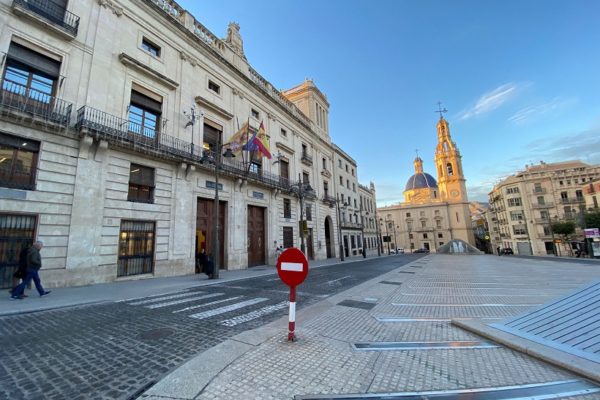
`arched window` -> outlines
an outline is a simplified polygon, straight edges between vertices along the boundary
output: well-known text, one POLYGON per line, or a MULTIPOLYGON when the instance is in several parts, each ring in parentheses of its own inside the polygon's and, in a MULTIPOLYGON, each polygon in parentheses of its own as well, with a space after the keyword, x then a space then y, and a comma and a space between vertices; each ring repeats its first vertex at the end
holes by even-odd
POLYGON ((447 152, 449 149, 448 144, 445 140, 443 143, 444 152, 445 151, 447 152))
POLYGON ((451 163, 447 163, 446 166, 448 176, 452 176, 453 174, 453 168, 451 163))

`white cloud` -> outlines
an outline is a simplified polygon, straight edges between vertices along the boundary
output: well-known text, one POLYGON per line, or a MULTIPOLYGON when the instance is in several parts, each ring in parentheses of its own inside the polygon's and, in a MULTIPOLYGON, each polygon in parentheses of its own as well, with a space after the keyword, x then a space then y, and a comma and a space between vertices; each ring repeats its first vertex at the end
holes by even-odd
POLYGON ((464 120, 482 115, 498 108, 516 95, 520 89, 526 85, 512 82, 502 85, 482 95, 472 107, 462 112, 459 119, 464 120))
POLYGON ((565 99, 557 97, 548 102, 523 108, 508 118, 508 120, 518 125, 524 124, 532 119, 544 116, 552 112, 557 112, 573 105, 577 102, 577 99, 565 99))

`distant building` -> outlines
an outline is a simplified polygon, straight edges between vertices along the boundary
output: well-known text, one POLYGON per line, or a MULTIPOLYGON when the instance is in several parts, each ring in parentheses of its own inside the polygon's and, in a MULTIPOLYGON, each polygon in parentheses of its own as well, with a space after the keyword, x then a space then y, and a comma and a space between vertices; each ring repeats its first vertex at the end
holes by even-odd
POLYGON ((464 175, 460 153, 450 134, 449 123, 441 116, 437 126, 438 143, 435 154, 435 165, 438 178, 437 182, 432 176, 424 171, 422 159, 417 156, 414 161, 415 173, 407 181, 404 192, 405 201, 394 205, 377 208, 381 236, 390 239, 384 246, 384 250, 403 247, 405 251, 423 248, 433 251, 453 239, 461 239, 470 244, 475 245, 464 175))
MULTIPOLYGON (((552 231, 550 222, 571 220, 580 225, 587 206, 584 191, 588 188, 599 188, 593 184, 600 176, 600 165, 590 165, 576 160, 556 163, 541 162, 537 165, 531 165, 498 183, 489 194, 490 212, 489 218, 492 248, 512 248, 515 254, 534 255, 559 254, 570 254, 575 243, 559 243, 559 239, 552 231)), ((584 239, 581 230, 578 226, 575 241, 584 239)), ((593 193, 590 193, 590 204, 593 208, 593 193)))

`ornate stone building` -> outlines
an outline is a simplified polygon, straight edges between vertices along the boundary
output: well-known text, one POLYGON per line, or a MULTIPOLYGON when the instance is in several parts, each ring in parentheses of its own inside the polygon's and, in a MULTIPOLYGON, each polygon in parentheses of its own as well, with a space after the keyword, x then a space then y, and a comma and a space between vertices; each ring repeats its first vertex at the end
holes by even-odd
POLYGON ((404 191, 404 202, 377 209, 381 235, 389 238, 389 242, 383 244, 386 252, 395 248, 402 248, 406 251, 423 248, 432 251, 453 239, 460 239, 474 246, 474 240, 464 174, 459 150, 452 140, 448 122, 441 116, 437 126, 438 143, 435 152, 435 163, 438 180, 424 171, 422 159, 417 156, 414 161, 415 173, 409 178, 404 191))
POLYGON ((586 207, 586 193, 590 193, 590 188, 594 189, 594 181, 600 178, 600 165, 590 165, 577 160, 552 163, 541 162, 536 165, 529 165, 495 185, 489 194, 490 206, 488 221, 493 249, 502 248, 512 248, 515 254, 532 255, 571 255, 573 247, 578 247, 583 240, 583 232, 580 228, 584 212, 592 206, 594 197, 590 196, 586 207), (571 243, 564 243, 552 232, 551 223, 555 221, 572 221, 577 223, 578 227, 571 243))
POLYGON ((277 90, 247 62, 239 25, 230 23, 225 40, 216 36, 173 0, 83 0, 56 3, 0 0, 0 50, 3 54, 0 97, 0 287, 9 286, 20 248, 37 238, 44 241, 42 278, 50 286, 76 285, 140 277, 179 275, 194 272, 196 254, 203 249, 214 257, 221 268, 235 269, 275 262, 277 246, 298 246, 305 240, 308 258, 319 259, 338 256, 337 225, 333 171, 334 150, 328 131, 328 101, 310 80, 284 93, 277 90), (306 220, 300 236, 299 219, 306 220))

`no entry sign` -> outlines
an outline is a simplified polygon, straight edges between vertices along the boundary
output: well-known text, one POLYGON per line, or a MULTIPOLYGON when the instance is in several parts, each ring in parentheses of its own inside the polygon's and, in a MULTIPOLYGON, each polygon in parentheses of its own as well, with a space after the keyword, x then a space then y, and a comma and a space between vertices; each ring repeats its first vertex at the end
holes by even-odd
POLYGON ((279 257, 276 265, 278 274, 281 280, 287 285, 291 287, 294 287, 302 283, 305 279, 308 273, 308 262, 304 254, 298 248, 288 248, 279 257))
POLYGON ((279 257, 276 264, 278 275, 283 282, 290 287, 289 319, 288 332, 288 341, 295 341, 295 320, 296 298, 296 286, 302 283, 305 279, 308 273, 308 262, 303 252, 296 248, 287 248, 279 257))

